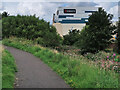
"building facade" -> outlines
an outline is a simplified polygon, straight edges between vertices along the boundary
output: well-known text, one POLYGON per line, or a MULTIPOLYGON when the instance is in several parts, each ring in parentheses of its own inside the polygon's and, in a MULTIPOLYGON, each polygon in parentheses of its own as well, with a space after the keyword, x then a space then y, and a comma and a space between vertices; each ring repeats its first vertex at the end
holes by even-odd
POLYGON ((53 26, 55 26, 57 30, 58 33, 62 36, 68 34, 69 30, 78 29, 76 30, 81 30, 86 24, 87 21, 88 23, 88 19, 90 15, 94 12, 98 10, 98 7, 59 7, 56 11, 55 15, 54 13, 53 16, 53 26))

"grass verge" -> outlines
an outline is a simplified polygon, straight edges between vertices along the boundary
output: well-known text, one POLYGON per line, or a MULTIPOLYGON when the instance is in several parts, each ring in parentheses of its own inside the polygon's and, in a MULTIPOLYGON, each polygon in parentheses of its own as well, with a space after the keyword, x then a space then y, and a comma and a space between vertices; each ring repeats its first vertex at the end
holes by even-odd
POLYGON ((87 59, 81 56, 79 59, 74 58, 70 58, 70 57, 66 55, 66 56, 60 53, 54 51, 47 48, 44 48, 39 45, 34 44, 34 42, 32 41, 20 38, 10 38, 8 39, 4 39, 3 42, 4 45, 11 46, 25 51, 29 52, 38 57, 45 63, 47 64, 55 71, 64 79, 66 83, 70 85, 70 87, 75 88, 118 88, 118 74, 111 71, 110 70, 108 71, 101 69, 98 67, 94 65, 89 63, 90 62, 85 62, 88 61, 84 59, 87 59))
POLYGON ((13 88, 15 79, 15 72, 17 71, 15 61, 13 57, 7 50, 3 50, 2 53, 2 88, 13 88))
POLYGON ((2 41, 0 41, 0 89, 2 89, 2 41))

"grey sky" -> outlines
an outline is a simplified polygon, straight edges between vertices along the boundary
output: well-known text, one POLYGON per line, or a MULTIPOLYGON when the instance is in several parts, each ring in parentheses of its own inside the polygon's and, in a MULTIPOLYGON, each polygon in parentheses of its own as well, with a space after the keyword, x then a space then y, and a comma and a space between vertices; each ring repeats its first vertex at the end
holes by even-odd
POLYGON ((40 19, 42 18, 46 20, 46 21, 50 21, 52 24, 52 16, 53 14, 56 10, 56 8, 61 6, 62 7, 70 7, 68 6, 74 7, 79 6, 77 7, 82 6, 100 6, 104 8, 107 12, 112 14, 114 15, 114 19, 112 20, 117 21, 118 17, 118 2, 3 2, 2 5, 2 10, 0 10, 1 12, 5 11, 9 12, 10 15, 18 15, 16 14, 25 15, 30 15, 37 14, 35 15, 40 17, 40 19))

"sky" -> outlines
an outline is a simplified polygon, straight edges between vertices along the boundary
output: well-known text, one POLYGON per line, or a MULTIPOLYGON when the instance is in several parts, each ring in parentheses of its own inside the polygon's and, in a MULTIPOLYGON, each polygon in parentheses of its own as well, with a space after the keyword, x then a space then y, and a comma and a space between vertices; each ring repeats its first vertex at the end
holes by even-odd
POLYGON ((45 20, 50 22, 51 24, 52 22, 52 16, 54 12, 55 14, 56 9, 59 7, 77 7, 81 6, 85 7, 88 6, 103 7, 107 12, 108 13, 112 14, 114 15, 113 20, 113 21, 117 21, 118 19, 118 1, 120 0, 107 0, 110 2, 108 2, 105 0, 99 0, 101 1, 97 0, 60 0, 62 1, 57 0, 53 0, 49 2, 45 1, 43 2, 40 0, 33 0, 35 1, 31 0, 27 1, 23 0, 5 0, 1 3, 0 4, 0 12, 6 11, 7 12, 11 15, 18 15, 16 14, 25 15, 32 15, 37 14, 35 15, 41 19, 43 18, 45 20))

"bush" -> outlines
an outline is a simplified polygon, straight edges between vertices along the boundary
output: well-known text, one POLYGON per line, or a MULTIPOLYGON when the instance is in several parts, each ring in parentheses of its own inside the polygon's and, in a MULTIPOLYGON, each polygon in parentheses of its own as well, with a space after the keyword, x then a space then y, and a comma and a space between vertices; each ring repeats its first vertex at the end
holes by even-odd
POLYGON ((34 16, 36 15, 30 16, 22 16, 18 15, 16 16, 8 16, 2 19, 3 27, 3 38, 12 36, 21 37, 32 40, 35 40, 40 44, 47 47, 52 47, 59 46, 62 42, 62 40, 58 33, 56 32, 56 28, 49 24, 50 23, 43 20, 44 19, 40 20, 39 21, 39 17, 34 16))
POLYGON ((94 42, 92 42, 92 36, 89 31, 88 28, 90 27, 88 25, 84 27, 81 31, 79 36, 79 40, 75 43, 76 46, 80 48, 80 52, 81 54, 85 54, 85 53, 89 52, 93 53, 97 51, 96 50, 94 46, 95 45, 97 44, 94 42))
POLYGON ((68 45, 74 45, 76 41, 77 42, 79 38, 80 31, 75 29, 75 30, 70 31, 69 29, 69 34, 67 35, 62 36, 64 37, 64 39, 63 44, 68 45))
POLYGON ((2 37, 2 20, 0 20, 0 40, 2 37))

